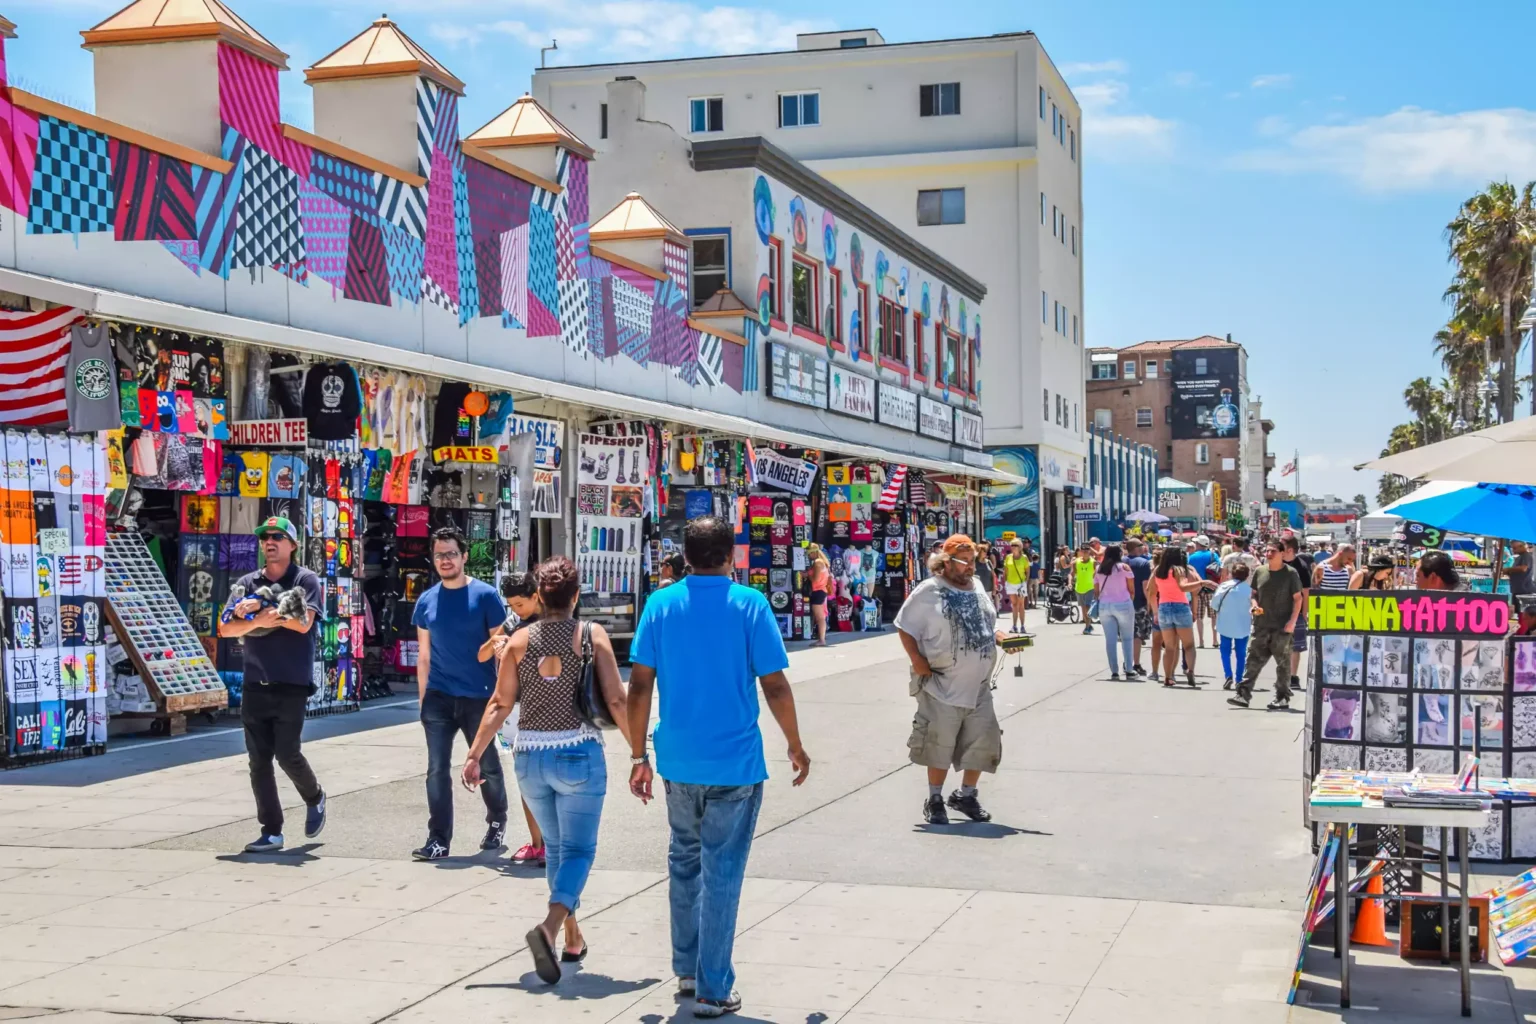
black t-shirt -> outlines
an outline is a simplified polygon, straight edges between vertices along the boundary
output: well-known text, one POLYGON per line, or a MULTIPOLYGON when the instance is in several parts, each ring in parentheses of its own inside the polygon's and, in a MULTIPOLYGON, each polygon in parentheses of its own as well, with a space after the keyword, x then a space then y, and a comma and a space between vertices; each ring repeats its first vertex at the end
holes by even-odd
POLYGON ((1144 588, 1145 584, 1152 576, 1153 568, 1149 559, 1143 556, 1132 556, 1125 560, 1132 570, 1134 579, 1133 596, 1134 607, 1139 610, 1147 607, 1147 600, 1144 588))
POLYGON ((281 578, 272 582, 260 568, 239 578, 238 583, 249 597, 260 587, 269 586, 277 594, 297 587, 304 592, 306 605, 317 613, 315 621, 307 632, 299 633, 285 627, 278 627, 268 631, 254 631, 244 636, 244 679, 246 683, 260 682, 300 686, 313 690, 313 665, 315 658, 315 641, 324 616, 325 604, 320 578, 310 570, 293 562, 281 578))
POLYGON ((305 380, 303 396, 303 414, 307 420, 309 437, 321 440, 345 440, 356 436, 356 423, 361 407, 359 387, 355 373, 349 365, 337 363, 321 363, 310 367, 305 380))
POLYGON ((440 387, 435 406, 430 444, 433 449, 457 445, 468 445, 472 443, 472 422, 470 417, 461 414, 465 400, 472 389, 467 384, 455 382, 445 382, 440 387))
POLYGON ((1293 560, 1287 562, 1299 575, 1303 589, 1310 590, 1312 586, 1314 560, 1311 555, 1303 552, 1298 552, 1293 560))
POLYGON ((1511 595, 1523 595, 1536 593, 1536 581, 1532 580, 1533 554, 1529 551, 1515 556, 1513 564, 1508 573, 1511 595))

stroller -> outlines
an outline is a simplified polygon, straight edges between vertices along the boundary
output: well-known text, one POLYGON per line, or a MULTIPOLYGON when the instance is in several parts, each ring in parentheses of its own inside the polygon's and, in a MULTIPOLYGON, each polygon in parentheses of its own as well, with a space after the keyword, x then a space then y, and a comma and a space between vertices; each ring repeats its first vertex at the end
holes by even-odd
POLYGON ((1047 577, 1044 587, 1047 604, 1047 622, 1078 622, 1081 618, 1081 611, 1067 577, 1063 571, 1055 570, 1047 577))

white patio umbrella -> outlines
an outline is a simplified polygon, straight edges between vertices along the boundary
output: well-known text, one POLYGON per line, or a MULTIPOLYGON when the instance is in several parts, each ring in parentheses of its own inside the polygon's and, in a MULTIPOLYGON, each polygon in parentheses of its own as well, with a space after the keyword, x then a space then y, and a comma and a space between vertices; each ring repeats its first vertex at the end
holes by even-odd
POLYGON ((1536 485, 1536 417, 1527 417, 1408 451, 1359 464, 1354 468, 1374 470, 1420 480, 1475 481, 1536 485))

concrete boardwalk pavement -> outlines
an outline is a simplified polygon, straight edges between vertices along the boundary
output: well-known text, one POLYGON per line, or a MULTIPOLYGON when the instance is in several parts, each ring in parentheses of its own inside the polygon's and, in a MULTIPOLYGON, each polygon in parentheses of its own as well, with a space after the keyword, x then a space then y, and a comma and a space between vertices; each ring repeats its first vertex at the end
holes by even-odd
MULTIPOLYGON (((1018 678, 1005 668, 995 695, 1006 733, 1003 769, 981 785, 991 824, 922 824, 923 773, 905 760, 912 711, 904 659, 894 634, 842 638, 829 649, 795 651, 790 672, 814 772, 804 788, 789 787, 782 739, 764 715, 771 778, 744 889, 736 954, 745 1021, 859 1024, 934 1022, 1282 1021, 1310 855, 1300 818, 1300 716, 1227 709, 1213 650, 1201 651, 1200 691, 1107 680, 1102 638, 1036 622, 1041 636, 1018 678)), ((236 853, 256 833, 239 732, 200 732, 182 740, 122 744, 103 757, 0 774, 0 1008, 0 1018, 51 1015, 57 1023, 124 1021, 123 1015, 322 1024, 462 1020, 656 1023, 692 1017, 672 995, 663 811, 627 795, 627 751, 609 744, 610 785, 595 870, 580 912, 592 955, 553 988, 534 979, 522 936, 542 912, 548 892, 540 873, 479 852, 425 865, 407 859, 425 835, 424 746, 412 701, 308 725, 306 748, 329 795, 331 820, 322 838, 303 844, 295 815, 287 854, 257 858, 236 853)), ((475 795, 458 793, 458 853, 477 847, 484 812, 475 795)), ((523 842, 515 810, 509 843, 523 842)))

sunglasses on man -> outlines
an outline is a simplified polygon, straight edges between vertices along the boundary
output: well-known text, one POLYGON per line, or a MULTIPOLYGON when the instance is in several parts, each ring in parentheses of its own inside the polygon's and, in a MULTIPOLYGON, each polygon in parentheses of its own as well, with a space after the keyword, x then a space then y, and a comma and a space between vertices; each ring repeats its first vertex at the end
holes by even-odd
POLYGON ((259 539, 263 542, 269 542, 287 540, 291 539, 288 535, 281 533, 271 533, 262 535, 259 539))

